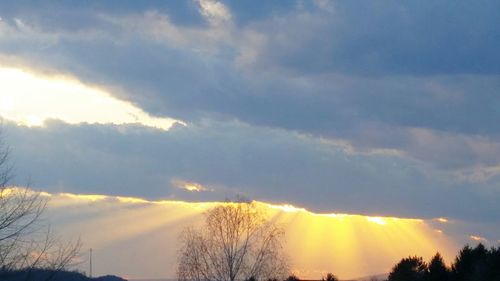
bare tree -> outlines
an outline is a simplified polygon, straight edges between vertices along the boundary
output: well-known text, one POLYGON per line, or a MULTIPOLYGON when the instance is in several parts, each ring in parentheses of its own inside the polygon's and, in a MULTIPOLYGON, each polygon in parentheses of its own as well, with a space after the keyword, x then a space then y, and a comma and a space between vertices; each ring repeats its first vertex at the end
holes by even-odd
POLYGON ((57 271, 62 269, 71 264, 78 253, 81 245, 80 241, 63 243, 51 233, 50 227, 41 223, 41 216, 46 207, 47 199, 38 192, 32 190, 26 187, 13 187, 9 186, 12 173, 12 169, 8 162, 9 150, 3 143, 0 137, 0 272, 10 272, 18 270, 29 270, 35 268, 42 268, 57 271))
POLYGON ((270 220, 266 219, 265 214, 257 208, 256 203, 226 203, 210 210, 205 213, 205 225, 201 228, 188 227, 181 235, 181 243, 182 247, 179 253, 177 274, 180 281, 224 281, 247 280, 269 280, 273 279, 282 280, 288 273, 286 258, 283 252, 282 241, 284 234, 283 230, 270 220))

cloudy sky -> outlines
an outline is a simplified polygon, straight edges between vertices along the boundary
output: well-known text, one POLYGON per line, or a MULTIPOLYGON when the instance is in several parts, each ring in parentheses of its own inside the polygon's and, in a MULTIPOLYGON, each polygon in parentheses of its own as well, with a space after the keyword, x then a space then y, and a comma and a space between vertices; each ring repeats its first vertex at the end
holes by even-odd
POLYGON ((493 244, 499 242, 500 205, 500 22, 498 1, 265 1, 257 3, 247 0, 218 2, 214 0, 162 1, 31 1, 17 0, 0 2, 0 114, 3 118, 2 139, 11 149, 11 159, 15 166, 15 185, 30 182, 32 187, 52 193, 97 194, 138 197, 150 200, 219 201, 239 195, 266 202, 292 205, 318 213, 341 213, 423 219, 448 218, 487 226, 462 235, 480 237, 493 244))

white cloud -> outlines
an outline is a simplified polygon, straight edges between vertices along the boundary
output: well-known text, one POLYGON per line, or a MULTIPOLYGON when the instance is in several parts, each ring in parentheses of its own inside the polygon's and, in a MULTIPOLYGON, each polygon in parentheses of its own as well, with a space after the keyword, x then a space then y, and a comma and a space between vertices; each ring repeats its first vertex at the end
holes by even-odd
POLYGON ((314 0, 313 3, 319 8, 330 13, 334 13, 335 12, 335 8, 334 3, 333 1, 325 0, 314 0))
POLYGON ((167 130, 176 122, 183 123, 175 119, 152 116, 130 103, 113 97, 105 91, 96 87, 87 85, 73 78, 66 77, 42 76, 26 70, 15 68, 0 67, 0 103, 1 117, 15 122, 20 125, 33 126, 43 126, 46 120, 57 119, 70 124, 86 123, 107 124, 137 124, 167 130))
POLYGON ((480 166, 475 166, 470 168, 462 169, 448 173, 453 176, 455 180, 467 182, 472 183, 476 183, 485 182, 495 178, 500 175, 500 165, 494 166, 484 166, 478 165, 480 166))
POLYGON ((487 242, 489 241, 485 238, 477 235, 470 235, 469 238, 474 241, 479 242, 487 242))
POLYGON ((210 24, 214 25, 218 25, 226 23, 230 21, 232 16, 229 10, 225 5, 220 2, 212 0, 199 0, 198 2, 200 6, 200 12, 206 19, 210 24))
POLYGON ((219 44, 230 44, 234 41, 232 37, 231 29, 221 25, 212 25, 208 27, 188 26, 180 26, 173 23, 168 15, 155 11, 148 11, 142 14, 135 14, 123 16, 107 15, 100 15, 100 19, 116 27, 123 32, 112 35, 121 41, 126 42, 130 40, 134 41, 138 40, 138 37, 147 41, 153 41, 169 47, 182 48, 186 48, 207 53, 212 53, 217 52, 219 44))

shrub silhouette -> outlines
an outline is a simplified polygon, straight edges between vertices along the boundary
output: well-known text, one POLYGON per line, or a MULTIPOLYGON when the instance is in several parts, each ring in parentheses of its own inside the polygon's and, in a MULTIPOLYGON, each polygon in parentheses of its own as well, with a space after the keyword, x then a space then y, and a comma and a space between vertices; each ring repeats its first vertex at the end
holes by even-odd
POLYGON ((286 281, 300 281, 300 279, 296 276, 293 274, 291 275, 284 280, 286 281))
POLYGON ((327 273, 326 277, 323 277, 322 280, 325 281, 339 281, 339 280, 335 275, 331 273, 327 273))

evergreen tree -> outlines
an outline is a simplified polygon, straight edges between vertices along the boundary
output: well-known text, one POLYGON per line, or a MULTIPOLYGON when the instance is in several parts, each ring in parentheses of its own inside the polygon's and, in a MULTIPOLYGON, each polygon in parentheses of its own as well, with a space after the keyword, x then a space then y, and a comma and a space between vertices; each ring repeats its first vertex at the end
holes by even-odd
POLYGON ((427 273, 427 266, 421 257, 416 257, 412 257, 404 258, 396 265, 394 267, 388 277, 388 281, 423 281, 427 273))
POLYGON ((460 281, 491 281, 487 278, 488 272, 488 250, 481 243, 475 248, 473 249, 467 245, 461 250, 456 258, 454 263, 452 267, 452 272, 453 280, 460 281))
POLYGON ((425 280, 428 281, 446 281, 450 280, 450 272, 449 270, 444 263, 442 256, 438 253, 436 253, 436 254, 431 260, 428 266, 428 270, 427 271, 425 280))
POLYGON ((500 281, 500 247, 496 248, 491 248, 489 252, 487 263, 488 271, 487 276, 488 280, 495 281, 500 281))

